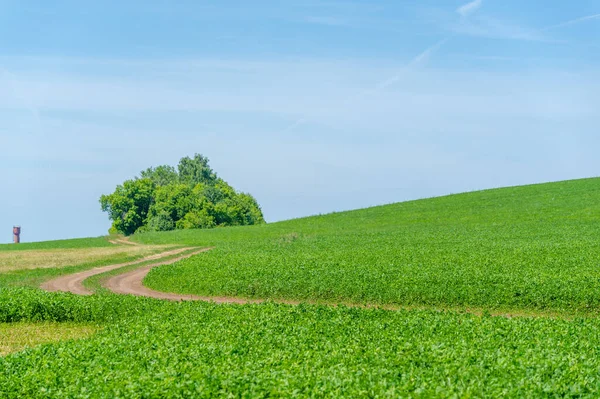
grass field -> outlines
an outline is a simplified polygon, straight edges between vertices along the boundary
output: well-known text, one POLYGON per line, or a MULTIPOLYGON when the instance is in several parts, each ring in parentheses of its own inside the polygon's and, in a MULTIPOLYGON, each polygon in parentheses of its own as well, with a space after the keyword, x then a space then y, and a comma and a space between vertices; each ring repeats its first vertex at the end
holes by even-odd
POLYGON ((112 247, 85 248, 69 249, 56 249, 9 251, 0 251, 0 273, 19 270, 59 268, 83 264, 90 264, 109 259, 134 258, 148 256, 166 249, 167 246, 117 246, 113 245, 112 247))
MULTIPOLYGON (((158 245, 138 246, 109 244, 109 247, 75 247, 61 249, 64 242, 56 241, 54 242, 30 244, 27 248, 43 247, 44 249, 3 250, 8 247, 0 247, 0 288, 25 286, 37 287, 43 282, 52 278, 96 267, 133 261, 168 250, 175 247, 171 245, 158 245)), ((14 248, 20 245, 13 245, 14 248)))
MULTIPOLYGON (((43 331, 49 326, 94 326, 96 332, 83 334, 83 338, 42 345, 0 358, 0 397, 90 397, 94 398, 131 397, 365 397, 600 397, 600 246, 600 179, 582 180, 476 192, 250 227, 145 234, 132 238, 141 244, 216 247, 212 251, 152 271, 144 283, 157 290, 206 295, 227 295, 252 298, 305 300, 308 304, 219 305, 199 302, 175 303, 106 293, 85 297, 12 287, 16 285, 38 285, 41 279, 81 267, 26 270, 0 274, 0 332, 36 327, 43 331), (385 306, 394 310, 329 305, 338 303, 385 306), (489 314, 509 314, 517 317, 493 317, 489 314)), ((63 242, 32 244, 38 250, 69 247, 63 242)), ((98 288, 103 274, 90 279, 86 286, 98 288)), ((101 247, 101 240, 91 239, 90 247, 101 247)))

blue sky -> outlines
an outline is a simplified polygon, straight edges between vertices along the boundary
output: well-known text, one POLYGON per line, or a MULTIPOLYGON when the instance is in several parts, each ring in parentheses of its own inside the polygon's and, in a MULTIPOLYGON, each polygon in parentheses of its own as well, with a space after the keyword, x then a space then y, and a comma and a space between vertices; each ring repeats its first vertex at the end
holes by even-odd
POLYGON ((599 0, 559 1, 476 0, 472 1, 312 1, 54 1, 0 0, 0 231, 0 242, 10 242, 13 224, 22 224, 24 241, 104 235, 110 224, 98 205, 98 197, 150 165, 175 164, 181 157, 199 152, 209 157, 215 170, 235 187, 255 195, 269 221, 492 187, 595 176, 599 174, 600 78, 600 4, 599 0))

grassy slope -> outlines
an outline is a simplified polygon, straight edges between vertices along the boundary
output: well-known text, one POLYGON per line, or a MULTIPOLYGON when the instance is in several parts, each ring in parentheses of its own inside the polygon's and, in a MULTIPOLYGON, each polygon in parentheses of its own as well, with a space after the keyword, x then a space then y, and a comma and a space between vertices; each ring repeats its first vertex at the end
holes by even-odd
POLYGON ((600 302, 600 178, 482 191, 294 220, 258 227, 144 234, 134 238, 143 243, 172 243, 217 246, 215 250, 172 266, 161 267, 151 272, 146 281, 147 285, 158 290, 185 293, 230 295, 247 297, 274 298, 446 307, 468 306, 501 309, 561 310, 572 312, 595 312, 600 302))

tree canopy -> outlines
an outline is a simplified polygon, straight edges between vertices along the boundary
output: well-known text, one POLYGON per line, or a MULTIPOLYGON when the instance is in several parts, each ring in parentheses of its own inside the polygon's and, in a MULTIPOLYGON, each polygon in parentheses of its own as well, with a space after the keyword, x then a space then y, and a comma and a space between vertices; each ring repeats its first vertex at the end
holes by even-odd
POLYGON ((221 226, 230 226, 249 225, 265 223, 261 209, 256 200, 250 194, 238 192, 220 177, 209 167, 209 159, 197 153, 193 158, 185 157, 181 159, 177 168, 166 165, 151 167, 141 172, 139 176, 118 185, 112 194, 100 196, 101 211, 107 212, 112 222, 111 231, 129 235, 137 232, 150 231, 165 231, 177 229, 210 228, 221 226))

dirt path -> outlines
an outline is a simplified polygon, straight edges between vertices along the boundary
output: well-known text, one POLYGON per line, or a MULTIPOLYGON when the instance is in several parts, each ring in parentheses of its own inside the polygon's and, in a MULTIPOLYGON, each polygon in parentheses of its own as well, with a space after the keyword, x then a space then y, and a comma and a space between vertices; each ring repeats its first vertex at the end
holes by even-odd
MULTIPOLYGON (((143 280, 153 267, 171 264, 214 248, 204 248, 173 258, 146 265, 132 271, 111 277, 101 284, 106 288, 116 293, 149 297, 159 299, 177 301, 203 301, 224 304, 228 303, 243 304, 262 303, 267 300, 220 296, 206 296, 188 295, 156 291, 143 286, 143 280)), ((82 295, 90 295, 94 294, 83 286, 83 281, 89 277, 116 269, 149 261, 156 260, 193 250, 193 247, 176 249, 146 257, 136 261, 120 264, 101 267, 82 272, 60 277, 42 284, 41 288, 48 291, 62 291, 82 295)), ((371 305, 344 303, 345 306, 364 308, 377 308, 390 310, 411 309, 428 309, 424 307, 406 307, 398 305, 371 305)), ((556 318, 556 314, 536 315, 517 311, 510 314, 502 312, 493 312, 494 316, 510 318, 515 317, 545 317, 556 318)), ((292 305, 298 305, 303 302, 316 304, 318 302, 277 299, 276 303, 292 305)), ((484 309, 465 309, 459 308, 457 311, 480 315, 484 313, 484 309)))
POLYGON ((185 295, 155 291, 143 286, 143 280, 150 270, 154 267, 171 264, 212 249, 206 248, 187 253, 178 257, 160 261, 164 258, 195 249, 188 247, 173 250, 150 256, 131 262, 100 267, 60 277, 46 282, 41 285, 42 289, 53 292, 69 292, 80 295, 90 295, 94 294, 83 286, 83 281, 90 277, 117 269, 153 260, 158 260, 158 262, 145 265, 132 271, 111 277, 101 285, 116 293, 150 297, 158 299, 175 300, 197 300, 221 303, 236 303, 240 304, 251 303, 259 303, 264 301, 227 297, 204 297, 192 295, 185 295))
MULTIPOLYGON (((55 279, 46 282, 41 285, 41 288, 47 291, 57 292, 55 291, 69 292, 81 295, 89 295, 94 294, 83 286, 83 281, 89 277, 123 267, 137 264, 179 254, 194 248, 180 248, 154 255, 148 256, 138 260, 130 262, 100 267, 80 272, 59 277, 55 279)), ((173 263, 181 259, 191 256, 187 254, 183 256, 165 261, 167 263, 173 263)))
MULTIPOLYGON (((143 280, 152 268, 161 265, 175 263, 171 260, 144 266, 138 269, 112 277, 103 284, 104 287, 116 293, 150 297, 160 299, 179 301, 186 300, 196 300, 220 303, 235 303, 239 304, 254 303, 259 303, 264 301, 229 297, 208 297, 170 293, 156 291, 143 286, 143 280)), ((206 248, 190 254, 190 256, 210 250, 210 248, 206 248)))

